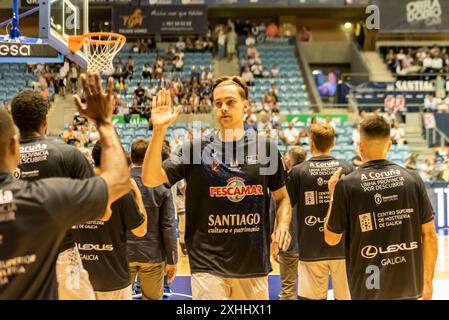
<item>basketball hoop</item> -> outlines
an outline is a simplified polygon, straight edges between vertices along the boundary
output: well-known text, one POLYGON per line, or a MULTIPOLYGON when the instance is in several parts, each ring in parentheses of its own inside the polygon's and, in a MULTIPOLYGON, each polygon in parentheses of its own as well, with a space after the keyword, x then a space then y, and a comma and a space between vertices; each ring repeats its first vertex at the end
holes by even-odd
POLYGON ((112 74, 114 70, 113 64, 113 60, 115 56, 121 49, 124 45, 126 41, 126 37, 120 34, 104 32, 95 32, 83 35, 75 36, 69 36, 68 41, 69 47, 72 52, 76 52, 82 50, 88 62, 88 71, 90 71, 108 74, 112 74))

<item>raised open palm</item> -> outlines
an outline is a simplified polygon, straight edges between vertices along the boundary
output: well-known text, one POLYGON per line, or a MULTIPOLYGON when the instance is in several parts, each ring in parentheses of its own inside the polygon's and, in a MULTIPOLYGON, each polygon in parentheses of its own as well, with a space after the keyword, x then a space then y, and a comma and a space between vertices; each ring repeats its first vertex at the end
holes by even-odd
POLYGON ((153 129, 160 128, 165 128, 169 126, 174 122, 181 111, 181 107, 179 106, 174 110, 172 110, 172 102, 171 95, 169 91, 165 89, 161 89, 155 97, 153 97, 152 104, 151 121, 152 119, 153 129))
POLYGON ((93 120, 100 125, 107 121, 111 121, 114 107, 113 98, 113 79, 111 76, 108 80, 106 91, 104 93, 101 83, 101 79, 99 73, 88 72, 88 74, 81 74, 81 82, 86 98, 86 104, 82 104, 80 96, 76 95, 74 97, 76 105, 80 114, 93 120))

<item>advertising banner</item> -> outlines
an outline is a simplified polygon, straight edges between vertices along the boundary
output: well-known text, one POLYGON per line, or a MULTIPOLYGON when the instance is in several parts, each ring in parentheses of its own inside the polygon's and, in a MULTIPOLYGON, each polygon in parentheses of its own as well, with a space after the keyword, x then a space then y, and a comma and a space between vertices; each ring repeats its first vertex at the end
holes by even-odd
POLYGON ((445 228, 449 228, 449 182, 434 182, 432 183, 427 183, 427 192, 431 201, 435 214, 435 225, 437 229, 445 228))
POLYGON ((405 32, 447 32, 449 29, 449 1, 445 0, 377 0, 380 12, 380 32, 390 33, 405 32))

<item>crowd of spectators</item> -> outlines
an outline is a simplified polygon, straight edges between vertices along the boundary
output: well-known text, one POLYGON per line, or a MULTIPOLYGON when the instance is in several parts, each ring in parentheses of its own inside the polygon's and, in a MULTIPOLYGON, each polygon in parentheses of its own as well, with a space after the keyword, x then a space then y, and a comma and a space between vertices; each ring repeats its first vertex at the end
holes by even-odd
POLYGON ((59 94, 61 96, 65 96, 68 88, 72 94, 77 93, 78 84, 78 80, 80 73, 79 67, 75 63, 71 62, 66 58, 62 64, 47 64, 39 63, 35 64, 29 63, 27 65, 27 73, 33 73, 36 77, 36 81, 34 81, 29 85, 35 90, 39 90, 43 96, 49 99, 53 98, 55 94, 59 94))
POLYGON ((441 113, 445 113, 449 112, 449 96, 438 97, 433 94, 430 94, 425 97, 424 102, 424 111, 427 112, 441 113))
POLYGON ((124 61, 119 58, 115 64, 112 76, 116 79, 114 95, 115 103, 115 114, 124 115, 126 122, 135 113, 147 119, 151 118, 151 101, 161 87, 169 89, 171 93, 174 105, 181 105, 184 113, 209 113, 212 105, 211 98, 211 87, 213 78, 210 68, 202 66, 192 66, 189 79, 172 72, 183 72, 185 52, 213 51, 213 44, 209 32, 206 37, 190 38, 179 37, 177 42, 170 44, 164 54, 160 54, 153 44, 153 40, 139 40, 132 46, 132 52, 143 53, 156 50, 157 54, 154 60, 143 64, 142 70, 136 70, 134 58, 130 56, 124 61), (133 92, 129 91, 129 81, 135 78, 140 80, 133 92), (149 80, 159 80, 158 84, 153 83, 149 80), (132 95, 132 99, 126 98, 132 95))
POLYGON ((407 48, 408 49, 400 48, 396 50, 391 48, 388 51, 385 57, 386 62, 391 71, 399 75, 407 75, 423 73, 432 73, 449 72, 449 55, 448 48, 443 48, 436 45, 431 46, 433 47, 407 48))
POLYGON ((272 65, 271 69, 268 70, 264 69, 259 53, 253 41, 247 41, 252 38, 249 36, 246 41, 247 49, 245 57, 241 63, 241 76, 250 86, 254 83, 254 78, 277 78, 281 77, 280 71, 276 64, 272 65))
POLYGON ((417 159, 419 155, 414 154, 407 160, 406 165, 409 169, 418 171, 425 182, 442 181, 449 182, 449 147, 437 147, 433 149, 433 156, 427 159, 422 163, 418 163, 417 159))
POLYGON ((87 119, 83 117, 77 112, 76 112, 72 121, 68 128, 60 134, 60 138, 66 143, 70 145, 74 145, 81 150, 92 147, 100 138, 99 133, 95 125, 89 123, 87 119))

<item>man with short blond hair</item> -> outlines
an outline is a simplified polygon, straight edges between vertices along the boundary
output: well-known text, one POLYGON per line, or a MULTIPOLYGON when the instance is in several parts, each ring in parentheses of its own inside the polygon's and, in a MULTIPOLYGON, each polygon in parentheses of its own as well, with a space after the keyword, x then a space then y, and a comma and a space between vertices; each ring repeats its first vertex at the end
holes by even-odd
POLYGON ((297 166, 291 171, 288 183, 288 188, 293 208, 298 220, 299 278, 298 293, 299 299, 321 300, 327 299, 329 278, 331 276, 335 299, 344 300, 350 299, 346 273, 344 242, 336 247, 331 247, 324 242, 323 231, 323 226, 330 199, 327 186, 329 179, 338 168, 342 167, 345 174, 349 174, 354 168, 345 161, 336 159, 330 155, 335 139, 335 131, 330 124, 313 124, 310 130, 310 142, 312 157, 308 160, 297 166))

